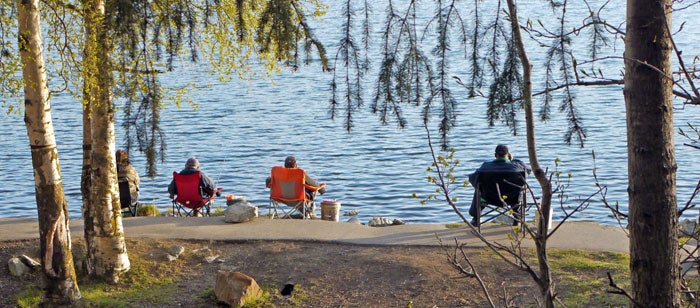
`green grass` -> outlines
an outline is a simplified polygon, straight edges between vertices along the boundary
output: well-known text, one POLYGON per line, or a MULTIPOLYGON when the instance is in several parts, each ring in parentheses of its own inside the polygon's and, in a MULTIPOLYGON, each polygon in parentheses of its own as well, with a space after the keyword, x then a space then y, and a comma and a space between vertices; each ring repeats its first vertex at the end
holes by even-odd
POLYGON ((211 209, 210 216, 224 216, 224 213, 227 207, 219 206, 215 206, 211 209))
POLYGON ((32 286, 27 288, 27 289, 17 295, 17 306, 24 308, 34 307, 38 307, 41 299, 41 295, 40 291, 36 286, 32 286))
POLYGON ((157 206, 153 204, 141 204, 138 208, 137 212, 137 216, 162 216, 157 206))
MULTIPOLYGON (((167 305, 168 302, 179 289, 173 278, 179 274, 167 267, 159 266, 155 260, 148 260, 130 255, 131 269, 123 275, 119 283, 114 284, 88 279, 79 278, 79 286, 82 297, 82 306, 93 307, 132 307, 136 304, 145 305, 151 304, 162 305, 167 305), (152 268, 162 268, 163 270, 156 271, 152 268)), ((35 287, 31 287, 18 295, 17 302, 20 307, 38 307, 41 297, 40 291, 35 287)))
POLYGON ((622 288, 629 289, 629 255, 624 253, 604 252, 596 252, 577 250, 553 250, 548 250, 549 262, 554 278, 557 283, 556 290, 566 306, 573 307, 588 306, 592 305, 599 306, 625 306, 630 303, 624 297, 606 293, 609 288, 607 274, 609 272, 617 284, 622 288))
POLYGON ((459 228, 466 225, 466 223, 462 222, 458 222, 454 223, 449 223, 444 226, 449 229, 454 229, 459 228))
POLYGON ((177 286, 173 278, 177 274, 166 270, 156 272, 151 269, 158 266, 157 261, 151 260, 147 260, 137 257, 131 256, 131 269, 122 277, 120 282, 115 285, 102 282, 96 282, 89 280, 80 282, 81 293, 87 301, 97 306, 104 307, 129 307, 134 305, 134 303, 166 304, 169 300, 177 291, 177 286))

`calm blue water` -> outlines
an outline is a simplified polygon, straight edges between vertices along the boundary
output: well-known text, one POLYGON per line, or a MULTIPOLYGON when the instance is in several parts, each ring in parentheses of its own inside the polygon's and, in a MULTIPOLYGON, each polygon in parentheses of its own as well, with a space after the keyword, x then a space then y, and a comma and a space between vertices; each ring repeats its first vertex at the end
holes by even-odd
MULTIPOLYGON (((285 156, 295 154, 301 167, 317 180, 328 183, 328 192, 321 199, 338 199, 342 204, 341 212, 357 209, 363 222, 376 215, 417 223, 453 222, 459 220, 450 207, 438 201, 421 207, 419 200, 411 197, 414 192, 425 197, 436 189, 427 183, 427 168, 431 162, 425 129, 421 126, 417 109, 406 107, 410 119, 408 128, 399 131, 394 124, 380 125, 376 116, 365 110, 355 118, 355 128, 350 134, 345 131, 341 121, 330 121, 328 110, 330 76, 315 66, 305 67, 294 73, 283 72, 268 80, 219 82, 204 64, 177 62, 177 70, 161 77, 166 87, 192 83, 199 85, 189 93, 199 106, 197 111, 186 105, 179 109, 172 104, 166 105, 162 117, 168 145, 166 161, 158 164, 158 177, 152 178, 142 177, 141 200, 166 210, 170 205, 166 190, 173 171, 179 171, 188 157, 199 157, 202 167, 228 194, 244 196, 257 205, 266 206, 269 192, 263 185, 271 166, 282 164, 285 156)), ((626 209, 627 166, 624 103, 621 86, 577 89, 577 103, 589 133, 585 148, 565 145, 562 140, 567 126, 564 115, 557 114, 547 123, 537 122, 537 139, 541 164, 554 171, 554 158, 562 159, 558 169, 566 174, 572 174, 567 199, 560 203, 567 208, 596 192, 592 176, 593 160, 590 153, 595 150, 597 174, 602 184, 608 186, 607 200, 626 209)), ((503 126, 488 127, 485 118, 485 101, 467 100, 465 92, 455 83, 452 89, 460 104, 458 122, 450 137, 461 164, 456 173, 459 181, 466 180, 467 174, 491 157, 496 143, 507 143, 516 157, 527 160, 524 135, 513 136, 503 126)), ((37 217, 32 168, 25 127, 21 115, 0 115, 2 143, 0 154, 4 176, 0 178, 0 202, 3 208, 0 217, 37 217)), ((66 94, 53 95, 52 104, 64 186, 72 218, 80 218, 80 191, 82 121, 79 101, 66 94)), ((678 205, 685 204, 700 177, 700 151, 681 145, 687 140, 676 135, 676 156, 678 164, 678 205)), ((597 199, 588 208, 576 216, 574 220, 592 220, 614 225, 609 213, 597 199)), ((335 53, 338 33, 334 33, 335 6, 331 6, 321 37, 331 54, 335 53)), ((687 28, 677 42, 687 57, 698 54, 697 29, 687 28)), ((697 124, 700 108, 676 110, 676 126, 685 128, 686 122, 697 124)), ((473 189, 457 188, 458 206, 466 214, 473 189)), ((530 56, 535 64, 535 79, 541 74, 544 51, 531 48, 530 56)), ((145 175, 145 160, 142 153, 132 152, 132 163, 145 175)), ((604 69, 617 77, 623 69, 619 61, 610 61, 604 69)), ((465 65, 453 65, 453 75, 464 76, 465 65)), ((367 82, 365 99, 368 103, 372 95, 372 83, 367 82)), ((534 13, 542 10, 534 2, 527 5, 534 13)), ((117 122, 118 146, 122 141, 121 125, 117 122)), ((437 136, 436 123, 431 123, 431 136, 437 136)), ((616 53, 620 55, 624 46, 618 41, 616 53)), ((673 23, 679 25, 684 17, 676 16, 673 23)), ((622 3, 613 8, 623 15, 622 3)), ((382 20, 378 20, 373 32, 377 33, 382 20)), ((537 183, 532 176, 529 181, 537 190, 537 183)), ((561 217, 562 210, 554 212, 555 219, 561 217)), ((375 3, 377 13, 384 11, 375 3)), ((694 210, 688 217, 698 215, 694 210)))

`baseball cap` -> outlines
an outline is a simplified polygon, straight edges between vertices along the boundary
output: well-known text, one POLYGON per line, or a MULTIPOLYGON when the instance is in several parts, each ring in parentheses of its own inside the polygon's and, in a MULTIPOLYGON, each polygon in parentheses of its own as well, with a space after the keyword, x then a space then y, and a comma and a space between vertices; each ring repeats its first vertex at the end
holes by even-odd
POLYGON ((500 156, 503 156, 509 153, 509 150, 507 146, 502 144, 500 144, 496 146, 495 153, 500 156))

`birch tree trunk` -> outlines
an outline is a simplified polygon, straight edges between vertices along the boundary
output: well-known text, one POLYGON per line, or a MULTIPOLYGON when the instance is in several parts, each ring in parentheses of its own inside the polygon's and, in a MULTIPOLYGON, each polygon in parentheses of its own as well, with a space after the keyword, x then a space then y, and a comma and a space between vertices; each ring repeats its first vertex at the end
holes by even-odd
POLYGON ((33 165, 39 228, 41 263, 44 283, 42 285, 42 305, 49 306, 71 305, 77 302, 81 297, 77 283, 71 247, 68 208, 63 189, 51 112, 43 52, 41 24, 38 8, 38 0, 17 1, 19 49, 22 61, 25 86, 25 121, 33 165))
POLYGON ((119 202, 115 153, 114 109, 111 92, 113 81, 109 55, 111 51, 110 41, 104 25, 104 2, 100 0, 84 1, 86 10, 85 17, 86 39, 86 70, 97 73, 85 80, 89 104, 85 112, 89 112, 89 121, 91 144, 89 172, 90 190, 87 205, 83 211, 85 216, 85 236, 87 248, 87 259, 86 266, 89 274, 113 282, 117 282, 121 274, 129 270, 130 264, 127 254, 119 202))
POLYGON ((627 0, 627 34, 625 40, 625 87, 624 92, 627 116, 629 221, 631 258, 630 263, 632 296, 639 307, 680 307, 680 294, 677 218, 676 181, 676 164, 674 152, 671 65, 671 39, 669 31, 671 23, 671 0, 627 0))

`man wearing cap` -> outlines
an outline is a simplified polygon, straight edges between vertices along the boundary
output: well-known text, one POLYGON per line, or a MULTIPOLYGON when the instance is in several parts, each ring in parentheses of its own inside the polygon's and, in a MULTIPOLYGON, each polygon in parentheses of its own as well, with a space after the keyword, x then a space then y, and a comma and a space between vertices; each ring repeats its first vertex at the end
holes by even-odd
MULTIPOLYGON (((311 186, 319 187, 318 192, 323 195, 326 191, 325 183, 319 183, 308 175, 309 174, 304 173, 305 175, 305 183, 311 186)), ((298 168, 297 162, 295 156, 286 156, 284 166, 286 168, 298 168)), ((310 190, 305 188, 306 197, 310 200, 314 200, 317 191, 310 190)), ((271 179, 269 176, 266 180, 266 187, 270 188, 271 183, 271 179)), ((313 208, 309 209, 312 216, 315 215, 313 208)))
MULTIPOLYGON (((469 181, 476 189, 478 178, 478 174, 481 172, 496 172, 501 171, 505 172, 509 171, 518 172, 524 172, 528 175, 531 171, 530 166, 517 159, 513 159, 511 154, 507 146, 502 144, 496 145, 495 154, 495 160, 484 162, 475 172, 469 175, 469 181)), ((468 213, 473 217, 477 216, 476 190, 468 213)), ((476 226, 477 221, 473 218, 471 223, 476 226)))
MULTIPOLYGON (((305 183, 311 186, 318 187, 322 187, 317 191, 321 194, 323 194, 327 191, 324 184, 320 184, 306 173, 305 178, 305 183)), ((287 156, 285 159, 285 165, 284 163, 285 168, 298 168, 296 158, 293 156, 287 156)), ((315 191, 311 191, 305 188, 306 195, 309 200, 314 200, 315 196, 315 191)))
MULTIPOLYGON (((199 171, 201 176, 199 185, 200 191, 204 193, 203 198, 209 198, 215 193, 219 194, 216 188, 216 185, 212 179, 206 175, 203 171, 200 170, 200 166, 198 160, 193 157, 186 160, 185 168, 180 171, 179 174, 184 175, 192 174, 199 171)), ((177 189, 174 178, 168 186, 168 191, 172 200, 177 193, 177 189)))

